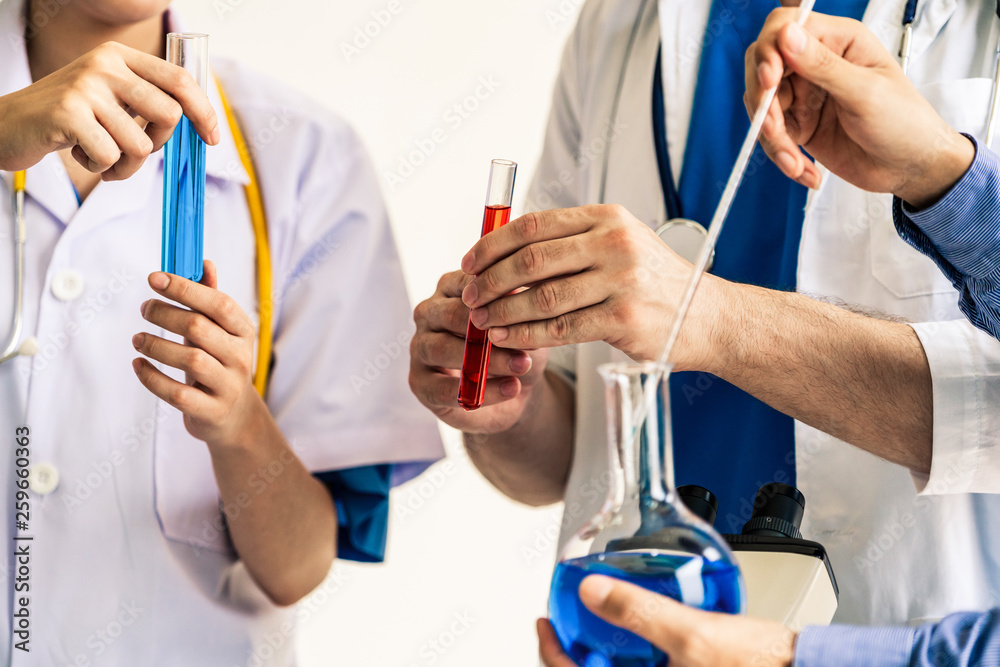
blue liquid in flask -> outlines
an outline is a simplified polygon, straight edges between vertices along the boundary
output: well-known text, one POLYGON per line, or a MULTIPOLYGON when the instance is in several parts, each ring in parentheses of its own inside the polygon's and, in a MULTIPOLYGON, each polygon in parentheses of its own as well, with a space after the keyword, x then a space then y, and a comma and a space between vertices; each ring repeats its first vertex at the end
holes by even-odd
POLYGON ((206 145, 195 131, 191 122, 183 116, 165 146, 164 162, 163 209, 163 231, 161 270, 195 281, 201 281, 203 266, 204 198, 206 178, 205 161, 206 145))
POLYGON ((602 620, 585 608, 578 596, 579 585, 587 575, 600 574, 626 581, 700 609, 738 614, 742 608, 742 592, 739 569, 732 564, 708 562, 698 556, 667 554, 656 550, 600 553, 561 562, 556 567, 549 598, 549 616, 561 644, 571 659, 580 667, 664 667, 670 663, 666 654, 637 635, 602 620))

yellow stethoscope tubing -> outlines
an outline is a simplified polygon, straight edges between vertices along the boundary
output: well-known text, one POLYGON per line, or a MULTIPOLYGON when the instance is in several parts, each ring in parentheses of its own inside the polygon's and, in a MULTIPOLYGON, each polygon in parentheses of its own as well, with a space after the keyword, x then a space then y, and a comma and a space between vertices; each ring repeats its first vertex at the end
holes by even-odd
POLYGON ((256 262, 258 285, 258 303, 259 325, 257 357, 253 382, 258 393, 263 397, 267 388, 270 371, 273 343, 273 330, 272 326, 273 312, 272 290, 273 276, 266 215, 252 157, 238 122, 219 81, 215 79, 225 115, 229 125, 240 160, 248 176, 248 182, 244 188, 250 217, 256 244, 256 262))
MULTIPOLYGON (((273 279, 266 214, 251 154, 237 120, 220 83, 215 79, 222 104, 240 160, 248 176, 248 182, 244 188, 256 246, 256 267, 258 286, 259 329, 255 370, 253 381, 255 389, 263 398, 268 383, 273 345, 273 319, 272 286, 273 279)), ((26 171, 19 171, 14 173, 14 209, 16 230, 15 299, 14 315, 10 338, 0 360, 3 363, 17 356, 23 316, 24 256, 26 233, 24 219, 24 200, 26 177, 26 171)))

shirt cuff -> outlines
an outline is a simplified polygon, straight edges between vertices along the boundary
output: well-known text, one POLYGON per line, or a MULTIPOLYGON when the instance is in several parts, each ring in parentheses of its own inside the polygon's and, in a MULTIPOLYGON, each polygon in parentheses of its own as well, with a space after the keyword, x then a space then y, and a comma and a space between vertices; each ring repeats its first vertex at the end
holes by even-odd
POLYGON ((361 562, 383 562, 387 537, 391 465, 382 464, 342 470, 314 473, 315 477, 325 485, 334 500, 338 515, 337 542, 337 558, 361 562))
POLYGON ((837 625, 825 627, 806 627, 799 634, 795 647, 794 667, 869 667, 876 665, 883 667, 909 667, 916 640, 916 629, 906 627, 858 627, 837 625))
MULTIPOLYGON (((1000 250, 1000 158, 988 148, 981 148, 973 137, 966 135, 975 147, 975 156, 969 169, 940 201, 923 210, 913 211, 896 197, 894 201, 894 216, 898 232, 903 239, 920 251, 930 255, 941 265, 940 258, 951 266, 953 271, 975 278, 983 278, 996 271, 996 257, 1000 250), (930 247, 937 251, 938 257, 930 251, 930 247)), ((942 266, 954 283, 955 275, 942 266)))
POLYGON ((994 407, 1000 399, 1000 343, 963 320, 911 324, 921 343, 931 371, 933 402, 933 446, 930 476, 912 475, 920 495, 939 495, 963 493, 999 493, 1000 488, 1000 417, 994 407))

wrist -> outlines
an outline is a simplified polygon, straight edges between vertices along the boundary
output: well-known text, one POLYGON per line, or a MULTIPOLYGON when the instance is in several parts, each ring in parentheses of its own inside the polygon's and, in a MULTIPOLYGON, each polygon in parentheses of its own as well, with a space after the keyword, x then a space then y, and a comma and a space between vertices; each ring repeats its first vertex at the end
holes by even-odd
POLYGON ((909 180, 894 194, 904 201, 913 210, 925 209, 940 201, 969 170, 975 157, 976 146, 969 138, 949 129, 951 138, 946 149, 934 153, 931 157, 929 163, 920 176, 909 180))
POLYGON ((230 418, 235 418, 234 424, 218 429, 214 435, 205 441, 211 453, 234 452, 252 453, 262 446, 261 443, 267 440, 269 435, 279 430, 263 400, 251 387, 252 394, 248 396, 246 407, 237 407, 232 410, 230 418))
POLYGON ((682 326, 680 342, 686 352, 678 358, 675 371, 700 371, 719 376, 732 365, 734 357, 735 330, 738 326, 736 309, 739 299, 740 285, 711 275, 704 275, 696 293, 689 315, 689 321, 682 326), (696 321, 698 326, 688 326, 696 321))

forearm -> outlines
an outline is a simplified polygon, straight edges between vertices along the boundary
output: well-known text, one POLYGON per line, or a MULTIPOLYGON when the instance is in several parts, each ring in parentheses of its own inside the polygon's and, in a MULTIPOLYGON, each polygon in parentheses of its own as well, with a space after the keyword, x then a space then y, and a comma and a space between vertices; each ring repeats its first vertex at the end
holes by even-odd
POLYGON ((523 415, 512 428, 497 434, 464 434, 465 446, 471 460, 488 481, 507 496, 525 504, 539 506, 562 501, 572 459, 574 432, 574 390, 553 372, 546 372, 543 379, 532 390, 534 394, 527 403, 523 415))
POLYGON ((294 454, 270 415, 265 413, 259 417, 243 449, 211 450, 213 465, 231 536, 237 553, 261 588, 278 604, 286 605, 295 603, 319 585, 328 573, 336 554, 337 516, 330 494, 320 481, 314 478, 294 454))
POLYGON ((710 371, 790 416, 889 461, 926 475, 930 469, 932 449, 932 386, 929 366, 916 333, 906 324, 867 317, 794 293, 778 292, 750 286, 726 284, 727 302, 721 310, 719 330, 726 332, 723 345, 710 371))

